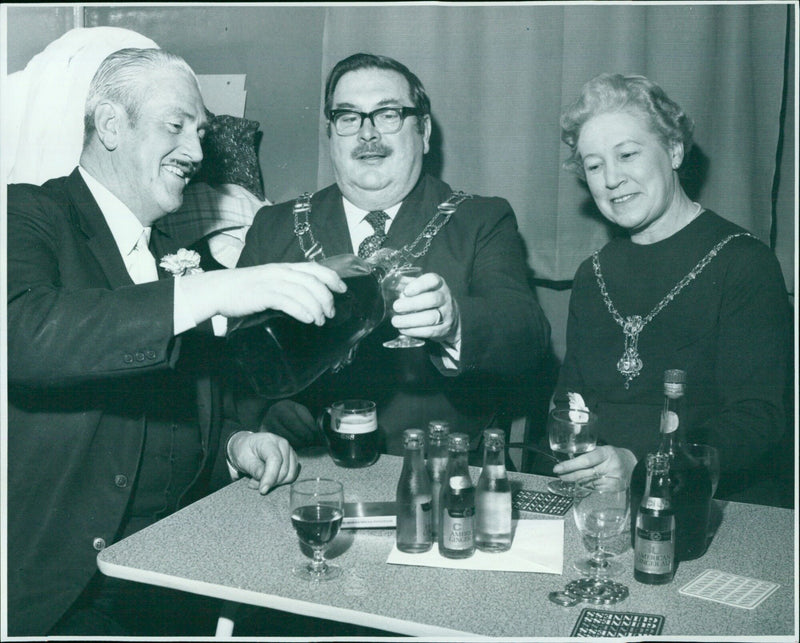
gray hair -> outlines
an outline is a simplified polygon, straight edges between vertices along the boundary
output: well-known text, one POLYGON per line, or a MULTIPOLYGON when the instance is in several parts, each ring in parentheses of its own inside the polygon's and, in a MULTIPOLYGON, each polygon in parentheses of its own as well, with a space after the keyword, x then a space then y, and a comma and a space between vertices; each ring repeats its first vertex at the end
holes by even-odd
POLYGON ((95 130, 94 116, 98 105, 104 100, 110 100, 123 106, 133 126, 138 119, 145 86, 149 77, 154 71, 171 67, 183 70, 196 79, 194 72, 185 60, 179 56, 160 49, 125 48, 112 53, 103 60, 90 83, 84 110, 84 146, 88 143, 95 130))
POLYGON ((562 110, 560 121, 561 129, 561 139, 570 149, 570 155, 562 166, 585 179, 583 164, 577 149, 578 140, 583 125, 591 118, 602 113, 637 110, 644 114, 649 126, 666 148, 678 143, 683 143, 685 159, 691 147, 694 123, 678 104, 670 99, 661 87, 643 76, 603 73, 585 83, 578 98, 562 110))

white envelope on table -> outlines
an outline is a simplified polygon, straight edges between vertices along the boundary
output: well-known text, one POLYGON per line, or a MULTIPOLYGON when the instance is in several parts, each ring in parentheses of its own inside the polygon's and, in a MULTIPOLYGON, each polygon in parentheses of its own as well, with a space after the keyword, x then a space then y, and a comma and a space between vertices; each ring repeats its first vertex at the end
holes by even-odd
POLYGON ((563 565, 564 521, 556 519, 524 520, 515 521, 512 545, 508 551, 500 553, 488 553, 476 550, 473 556, 465 559, 450 559, 440 555, 436 543, 428 552, 417 554, 400 552, 395 544, 387 560, 389 564, 411 565, 463 569, 561 574, 563 565))

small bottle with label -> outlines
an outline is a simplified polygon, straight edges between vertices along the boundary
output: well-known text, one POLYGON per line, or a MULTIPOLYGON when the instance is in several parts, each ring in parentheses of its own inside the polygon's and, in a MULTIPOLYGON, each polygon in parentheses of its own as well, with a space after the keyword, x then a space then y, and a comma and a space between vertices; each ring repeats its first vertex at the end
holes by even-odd
POLYGON ((669 474, 670 458, 665 452, 647 455, 647 478, 645 490, 636 519, 634 557, 634 577, 638 582, 655 585, 668 583, 672 581, 675 569, 676 523, 671 495, 669 474))
POLYGON ((511 547, 512 537, 512 503, 510 486, 505 465, 505 439, 503 431, 497 428, 484 430, 484 447, 483 466, 476 490, 476 522, 475 543, 479 550, 489 552, 505 552, 511 547))
POLYGON ((433 542, 431 530, 432 516, 432 508, 431 485, 424 459, 424 432, 420 429, 409 429, 404 432, 404 461, 396 492, 396 544, 399 551, 410 553, 421 553, 431 549, 433 542))
POLYGON ((428 426, 427 470, 431 481, 432 503, 433 507, 432 534, 434 538, 438 538, 438 534, 440 514, 440 498, 442 483, 446 473, 448 459, 447 440, 450 430, 450 424, 445 421, 430 421, 428 426))
POLYGON ((442 486, 440 502, 440 528, 438 538, 439 554, 449 558, 466 558, 472 556, 475 550, 474 534, 475 490, 471 479, 467 461, 469 442, 468 436, 463 433, 451 433, 448 438, 448 451, 449 455, 447 470, 442 486))

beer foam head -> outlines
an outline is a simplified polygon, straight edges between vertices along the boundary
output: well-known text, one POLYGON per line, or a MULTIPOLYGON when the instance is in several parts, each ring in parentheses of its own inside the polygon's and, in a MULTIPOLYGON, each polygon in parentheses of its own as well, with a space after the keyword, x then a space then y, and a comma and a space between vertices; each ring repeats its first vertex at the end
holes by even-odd
POLYGON ((341 433, 351 433, 355 434, 362 433, 367 433, 377 429, 377 418, 375 413, 369 414, 347 414, 342 416, 337 423, 336 430, 341 433))

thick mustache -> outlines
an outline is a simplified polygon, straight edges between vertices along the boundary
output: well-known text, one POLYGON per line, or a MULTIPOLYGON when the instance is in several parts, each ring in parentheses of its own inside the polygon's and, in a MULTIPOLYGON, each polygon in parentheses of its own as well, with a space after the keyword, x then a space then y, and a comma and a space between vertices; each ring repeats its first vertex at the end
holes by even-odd
POLYGON ((351 157, 355 159, 364 155, 376 155, 389 156, 392 152, 391 148, 381 144, 365 144, 359 146, 352 151, 351 157))

